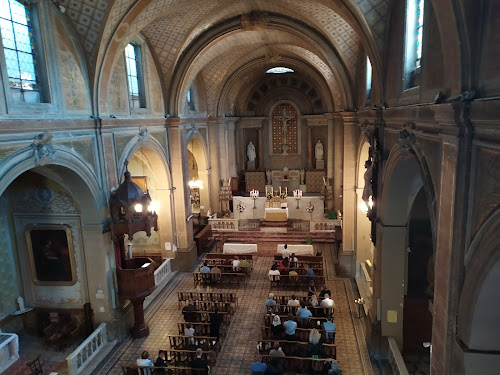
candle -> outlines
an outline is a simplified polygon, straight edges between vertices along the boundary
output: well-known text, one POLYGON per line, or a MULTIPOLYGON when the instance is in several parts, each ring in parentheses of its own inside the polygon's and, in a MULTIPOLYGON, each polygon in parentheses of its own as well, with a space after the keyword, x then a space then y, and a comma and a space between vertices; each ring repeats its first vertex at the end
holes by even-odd
POLYGON ((273 188, 272 186, 271 189, 271 194, 274 195, 273 188))
POLYGON ((281 197, 281 185, 279 188, 280 195, 281 197))
POLYGON ((267 195, 267 185, 266 187, 265 190, 266 188, 265 193, 266 191, 266 197, 267 195))
POLYGON ((285 188, 286 190, 285 191, 285 195, 287 195, 287 187, 285 188))

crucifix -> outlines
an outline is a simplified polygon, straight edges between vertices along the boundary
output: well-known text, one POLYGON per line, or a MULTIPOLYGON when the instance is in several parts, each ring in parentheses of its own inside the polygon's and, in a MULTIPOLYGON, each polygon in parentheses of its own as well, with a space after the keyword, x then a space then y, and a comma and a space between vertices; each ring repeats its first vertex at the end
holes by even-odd
POLYGON ((286 115, 286 112, 281 115, 274 118, 281 122, 281 125, 283 137, 282 151, 283 150, 282 155, 287 155, 288 146, 287 141, 288 125, 288 121, 289 121, 295 118, 295 116, 292 116, 286 115))

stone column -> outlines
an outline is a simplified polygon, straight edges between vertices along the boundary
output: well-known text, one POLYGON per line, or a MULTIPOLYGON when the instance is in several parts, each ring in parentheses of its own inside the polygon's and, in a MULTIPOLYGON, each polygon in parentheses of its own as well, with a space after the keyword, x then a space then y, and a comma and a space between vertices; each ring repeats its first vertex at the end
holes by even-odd
POLYGON ((208 207, 212 212, 212 213, 220 211, 220 203, 219 199, 220 187, 220 177, 218 139, 218 132, 216 120, 214 118, 210 118, 208 122, 208 141, 209 145, 210 153, 209 157, 210 161, 211 172, 209 176, 210 190, 210 207, 208 207))
POLYGON ((217 144, 219 156, 220 178, 222 179, 226 179, 230 178, 229 163, 229 155, 227 133, 227 125, 224 118, 219 118, 215 121, 217 121, 217 144))
MULTIPOLYGON (((326 114, 328 131, 327 142, 327 156, 326 160, 327 168, 327 177, 329 181, 328 187, 330 183, 334 178, 334 159, 335 147, 334 120, 333 113, 326 114)), ((327 210, 330 211, 334 209, 334 200, 332 199, 327 201, 327 210)))
POLYGON ((343 224, 342 228, 343 232, 343 252, 355 252, 355 246, 354 235, 355 231, 356 207, 356 194, 355 190, 356 184, 356 161, 357 139, 357 122, 355 113, 349 112, 342 113, 344 128, 344 147, 343 190, 343 224))
POLYGON ((313 144, 312 135, 312 131, 311 126, 307 126, 307 156, 308 154, 307 163, 307 168, 310 169, 315 169, 313 153, 313 149, 312 142, 313 144))
POLYGON ((235 120, 228 117, 225 121, 225 125, 226 129, 225 134, 227 153, 228 157, 227 161, 228 165, 228 178, 237 176, 236 153, 236 148, 235 125, 235 120))
POLYGON ((258 127, 258 162, 256 167, 259 169, 263 169, 264 168, 263 149, 262 129, 262 127, 261 126, 259 129, 258 127))
POLYGON ((343 171, 344 149, 344 142, 343 121, 342 117, 340 113, 336 113, 333 118, 334 126, 334 145, 333 150, 334 156, 334 168, 333 172, 334 184, 333 190, 334 198, 333 202, 335 211, 343 209, 343 198, 342 200, 343 193, 342 189, 343 183, 343 171))
POLYGON ((189 271, 197 256, 193 240, 193 228, 192 221, 187 222, 186 219, 191 213, 190 194, 188 183, 189 176, 188 167, 186 128, 180 123, 180 119, 176 118, 169 121, 168 130, 172 172, 175 171, 172 175, 173 186, 176 188, 175 193, 174 208, 176 220, 175 225, 175 235, 178 248, 176 263, 179 269, 189 271))

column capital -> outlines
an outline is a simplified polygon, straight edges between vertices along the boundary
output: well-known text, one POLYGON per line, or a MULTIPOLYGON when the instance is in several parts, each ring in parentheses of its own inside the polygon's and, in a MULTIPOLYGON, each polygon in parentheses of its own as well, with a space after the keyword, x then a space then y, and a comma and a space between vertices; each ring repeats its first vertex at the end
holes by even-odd
POLYGON ((358 120, 357 118, 357 114, 354 112, 342 112, 340 113, 345 125, 350 125, 357 124, 358 120))

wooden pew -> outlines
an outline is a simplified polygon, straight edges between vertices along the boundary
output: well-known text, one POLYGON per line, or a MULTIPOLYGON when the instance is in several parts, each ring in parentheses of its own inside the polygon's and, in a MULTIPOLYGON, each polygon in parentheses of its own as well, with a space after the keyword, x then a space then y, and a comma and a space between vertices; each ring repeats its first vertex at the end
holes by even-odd
POLYGON ((168 336, 170 348, 177 350, 196 350, 196 348, 201 348, 205 351, 213 351, 217 355, 220 351, 220 341, 215 337, 196 335, 195 337, 180 335, 170 335, 168 336))
MULTIPOLYGON (((174 366, 188 366, 196 357, 196 350, 183 350, 181 349, 177 350, 173 349, 165 350, 165 355, 167 360, 171 361, 174 366)), ((215 365, 216 361, 216 356, 213 351, 203 351, 202 358, 211 366, 215 365)))
MULTIPOLYGON (((309 320, 309 323, 308 328, 313 328, 318 326, 319 321, 321 326, 326 321, 326 317, 322 317, 314 316, 307 318, 300 318, 296 316, 293 316, 293 320, 298 323, 299 323, 299 319, 305 319, 309 320)), ((271 321, 272 323, 273 316, 265 313, 264 318, 264 325, 267 326, 271 326, 271 321)), ((278 315, 280 317, 281 323, 284 323, 287 319, 288 321, 288 317, 286 314, 278 315)))
MULTIPOLYGON (((296 255, 297 258, 299 262, 318 263, 323 263, 323 256, 302 255, 301 255, 296 255)), ((282 256, 280 255, 275 255, 274 257, 275 261, 279 261, 278 262, 282 260, 282 256)))
POLYGON ((207 253, 206 256, 207 259, 217 259, 234 260, 236 255, 241 261, 242 257, 246 257, 246 260, 250 262, 250 261, 254 260, 252 254, 233 254, 213 253, 207 253))
MULTIPOLYGON (((309 286, 309 277, 302 275, 297 276, 281 275, 276 275, 269 278, 271 283, 271 287, 275 286, 286 287, 294 288, 300 286, 309 286)), ((325 276, 315 276, 314 281, 316 286, 325 284, 325 276)))
MULTIPOLYGON (((233 271, 233 269, 232 265, 222 264, 218 264, 218 268, 220 268, 222 274, 223 273, 232 273, 233 271)), ((198 267, 198 272, 201 272, 201 267, 203 267, 203 264, 198 267)), ((247 273, 249 276, 252 268, 251 264, 249 268, 248 266, 250 272, 247 273)), ((209 264, 207 265, 211 268, 214 266, 210 264, 210 262, 208 262, 209 264)))
MULTIPOLYGON (((280 345, 284 353, 288 356, 292 356, 305 357, 309 356, 309 341, 298 341, 276 340, 262 340, 263 348, 272 348, 275 341, 279 342, 280 345)), ((332 358, 336 359, 336 344, 322 343, 321 348, 321 356, 332 358)), ((265 355, 269 354, 269 349, 259 350, 260 355, 265 355)))
MULTIPOLYGON (((187 328, 188 324, 191 324, 192 328, 194 328, 195 332, 195 336, 210 336, 210 323, 206 322, 192 322, 194 323, 180 322, 182 323, 177 323, 178 325, 178 331, 179 335, 184 335, 185 329, 187 328)), ((219 332, 221 337, 225 335, 227 328, 228 324, 223 322, 220 327, 219 332)))
MULTIPOLYGON (((310 333, 313 328, 297 328, 295 334, 298 341, 304 342, 308 342, 310 333)), ((322 324, 319 330, 322 338, 322 342, 326 343, 335 344, 335 333, 329 332, 327 338, 327 332, 324 330, 322 324)), ((275 339, 272 333, 270 326, 262 326, 262 335, 264 340, 273 340, 275 339)))
MULTIPOLYGON (((207 311, 189 311, 190 315, 191 313, 194 318, 195 316, 195 321, 191 323, 202 322, 209 322, 210 320, 210 316, 211 312, 207 311)), ((223 319, 223 323, 229 323, 231 316, 232 315, 228 313, 223 311, 219 311, 219 314, 221 314, 223 319)))
POLYGON ((204 370, 198 369, 193 369, 189 367, 174 366, 162 367, 154 366, 156 367, 150 367, 138 366, 134 363, 122 365, 122 370, 124 375, 149 375, 151 372, 153 375, 155 370, 168 369, 168 375, 184 375, 203 374, 204 370))
MULTIPOLYGON (((310 310, 315 317, 324 316, 328 316, 325 314, 333 314, 334 310, 334 308, 332 307, 314 306, 307 304, 306 305, 307 309, 310 310)), ((291 307, 286 304, 277 304, 276 307, 278 315, 291 313, 296 316, 297 310, 301 307, 291 307)))
POLYGON ((220 284, 229 285, 236 284, 239 288, 239 284, 247 282, 247 277, 245 273, 226 273, 214 274, 210 273, 204 274, 200 272, 193 272, 194 288, 198 285, 202 285, 206 283, 210 283, 210 285, 216 284, 220 284))
POLYGON ((185 303, 187 304, 187 300, 200 301, 228 302, 235 303, 237 306, 238 301, 235 293, 217 292, 202 292, 182 291, 178 293, 177 291, 179 304, 179 309, 185 303))
POLYGON ((197 233, 194 237, 195 242, 197 247, 197 252, 198 256, 199 256, 205 252, 208 248, 210 248, 213 242, 212 232, 211 227, 210 225, 207 225, 197 233))
POLYGON ((203 301, 194 301, 194 305, 195 305, 197 310, 200 311, 214 312, 216 307, 217 309, 218 307, 219 312, 223 312, 227 313, 231 315, 234 314, 235 310, 235 305, 231 302, 225 302, 203 301))
MULTIPOLYGON (((330 358, 326 358, 316 359, 308 357, 302 357, 286 356, 284 357, 279 357, 283 359, 283 367, 285 371, 289 371, 295 373, 309 373, 315 369, 322 369, 325 363, 325 362, 329 362, 332 360, 330 358)), ((277 358, 269 355, 262 355, 262 362, 269 364, 273 358, 277 358)))

